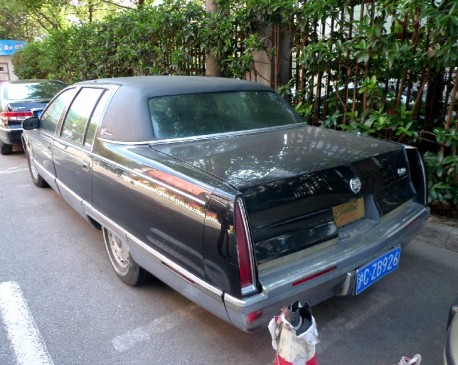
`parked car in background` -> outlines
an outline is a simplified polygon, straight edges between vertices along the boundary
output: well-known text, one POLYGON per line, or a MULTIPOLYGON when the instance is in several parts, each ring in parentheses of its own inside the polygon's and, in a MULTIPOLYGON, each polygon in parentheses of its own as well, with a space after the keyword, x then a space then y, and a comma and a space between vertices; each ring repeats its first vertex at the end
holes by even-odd
POLYGON ((458 300, 457 298, 450 308, 449 315, 447 327, 447 331, 445 347, 444 356, 444 365, 458 365, 458 300))
POLYGON ((41 116, 25 119, 22 137, 33 183, 40 187, 49 185, 91 224, 101 229, 110 261, 119 278, 130 285, 141 284, 150 273, 206 309, 244 331, 253 331, 264 327, 280 308, 296 301, 308 302, 312 305, 335 295, 357 295, 399 266, 402 251, 428 217, 425 173, 421 157, 415 148, 377 139, 308 126, 281 97, 268 87, 247 81, 217 78, 157 76, 107 79, 83 82, 67 87, 46 107, 41 116))
POLYGON ((21 144, 21 139, 22 129, 21 124, 23 120, 32 115, 31 109, 38 108, 44 108, 49 101, 62 89, 67 85, 57 80, 20 80, 18 81, 5 81, 0 84, 0 153, 4 155, 12 153, 12 144, 21 144))

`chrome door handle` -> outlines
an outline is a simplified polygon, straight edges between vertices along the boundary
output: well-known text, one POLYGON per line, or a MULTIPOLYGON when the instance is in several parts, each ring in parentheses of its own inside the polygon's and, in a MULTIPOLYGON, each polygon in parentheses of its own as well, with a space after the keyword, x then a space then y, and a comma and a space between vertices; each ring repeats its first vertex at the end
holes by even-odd
POLYGON ((82 166, 85 171, 90 172, 90 163, 85 161, 83 161, 82 166))

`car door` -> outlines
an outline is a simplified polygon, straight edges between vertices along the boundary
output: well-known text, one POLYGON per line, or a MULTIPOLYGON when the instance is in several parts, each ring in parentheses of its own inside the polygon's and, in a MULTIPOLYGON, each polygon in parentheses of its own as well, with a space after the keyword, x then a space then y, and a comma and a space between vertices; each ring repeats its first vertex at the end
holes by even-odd
POLYGON ((93 161, 92 148, 96 129, 108 99, 109 93, 107 89, 94 87, 81 87, 78 92, 67 111, 60 130, 60 137, 55 140, 52 150, 56 175, 56 181, 60 192, 63 198, 77 211, 84 216, 82 205, 82 201, 92 202, 92 171, 93 161))
POLYGON ((56 173, 53 162, 52 149, 54 141, 56 137, 57 127, 77 91, 77 88, 71 88, 65 90, 52 100, 43 113, 40 118, 40 126, 38 129, 30 131, 31 138, 33 141, 29 151, 33 156, 34 162, 39 174, 47 181, 50 186, 57 191, 58 191, 55 179, 56 177, 56 173))

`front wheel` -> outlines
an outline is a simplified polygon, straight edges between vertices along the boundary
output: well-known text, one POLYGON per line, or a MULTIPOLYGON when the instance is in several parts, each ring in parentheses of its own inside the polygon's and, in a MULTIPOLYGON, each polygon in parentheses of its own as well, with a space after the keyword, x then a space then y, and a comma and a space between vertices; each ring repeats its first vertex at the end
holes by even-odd
POLYGON ((133 286, 142 284, 150 278, 150 274, 136 263, 131 257, 128 246, 124 239, 120 237, 107 228, 103 227, 103 235, 106 248, 113 268, 114 268, 115 272, 120 279, 127 284, 133 286))
POLYGON ((28 162, 29 170, 31 175, 32 181, 37 187, 43 188, 49 186, 48 184, 42 177, 38 172, 36 167, 35 160, 34 160, 32 152, 30 150, 26 150, 26 153, 28 162))

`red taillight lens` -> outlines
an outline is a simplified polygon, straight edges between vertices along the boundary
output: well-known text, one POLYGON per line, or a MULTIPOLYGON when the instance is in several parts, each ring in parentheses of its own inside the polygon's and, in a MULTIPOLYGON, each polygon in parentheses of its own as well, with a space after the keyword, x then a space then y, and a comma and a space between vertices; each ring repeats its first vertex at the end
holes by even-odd
POLYGON ((258 310, 260 311, 253 312, 246 315, 247 324, 248 323, 252 323, 258 319, 262 317, 263 313, 263 310, 258 310))
POLYGON ((237 200, 235 208, 235 229, 236 233, 238 254, 240 282, 242 291, 245 295, 247 291, 253 290, 254 278, 253 261, 250 243, 248 233, 248 228, 243 213, 241 202, 237 200))
POLYGON ((0 112, 0 118, 8 122, 13 121, 21 121, 29 117, 33 116, 33 113, 30 111, 27 111, 23 112, 0 112))

